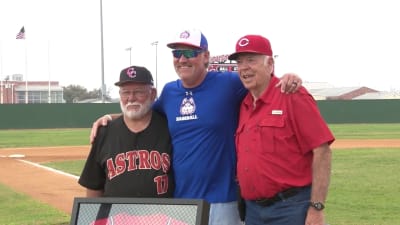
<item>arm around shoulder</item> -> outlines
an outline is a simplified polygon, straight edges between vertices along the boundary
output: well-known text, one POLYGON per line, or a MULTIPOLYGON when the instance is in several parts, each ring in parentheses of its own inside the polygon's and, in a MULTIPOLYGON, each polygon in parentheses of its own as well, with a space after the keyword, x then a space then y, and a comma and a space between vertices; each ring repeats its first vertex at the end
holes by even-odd
POLYGON ((302 85, 302 79, 297 74, 293 73, 287 73, 283 75, 280 80, 276 86, 277 87, 281 87, 281 92, 284 93, 294 93, 298 91, 298 90, 302 85))
POLYGON ((93 144, 97 134, 99 127, 103 126, 107 126, 108 122, 109 121, 113 120, 117 118, 123 114, 120 113, 118 114, 107 114, 99 118, 93 123, 90 135, 90 144, 93 144))

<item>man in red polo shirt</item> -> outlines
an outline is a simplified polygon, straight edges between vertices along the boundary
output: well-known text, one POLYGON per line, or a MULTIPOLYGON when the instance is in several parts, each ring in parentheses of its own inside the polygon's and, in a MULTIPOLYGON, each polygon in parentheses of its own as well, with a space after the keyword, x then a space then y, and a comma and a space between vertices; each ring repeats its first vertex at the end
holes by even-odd
POLYGON ((325 225, 325 220, 323 210, 329 187, 331 164, 331 153, 330 144, 334 141, 334 137, 320 113, 315 101, 305 88, 301 87, 297 92, 289 95, 282 93, 274 87, 280 80, 274 76, 274 62, 270 41, 261 35, 246 35, 237 41, 235 52, 229 56, 229 60, 236 60, 240 79, 249 92, 241 104, 239 123, 236 133, 236 144, 238 161, 237 166, 237 174, 242 196, 244 200, 246 212, 245 225, 265 224, 272 225, 325 225))

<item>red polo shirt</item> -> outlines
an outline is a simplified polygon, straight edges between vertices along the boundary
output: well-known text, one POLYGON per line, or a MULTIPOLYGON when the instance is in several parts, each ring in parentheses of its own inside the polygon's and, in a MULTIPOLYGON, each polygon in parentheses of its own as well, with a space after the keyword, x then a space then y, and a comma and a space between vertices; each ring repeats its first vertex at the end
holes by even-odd
POLYGON ((321 115, 315 101, 303 86, 295 94, 284 94, 275 86, 280 80, 272 76, 268 88, 256 102, 256 108, 253 109, 253 98, 250 93, 246 96, 241 105, 239 123, 236 133, 236 142, 238 162, 237 167, 237 173, 243 199, 254 200, 260 198, 271 197, 281 191, 289 188, 309 185, 312 181, 312 167, 313 149, 325 143, 330 143, 334 142, 334 137, 321 115))

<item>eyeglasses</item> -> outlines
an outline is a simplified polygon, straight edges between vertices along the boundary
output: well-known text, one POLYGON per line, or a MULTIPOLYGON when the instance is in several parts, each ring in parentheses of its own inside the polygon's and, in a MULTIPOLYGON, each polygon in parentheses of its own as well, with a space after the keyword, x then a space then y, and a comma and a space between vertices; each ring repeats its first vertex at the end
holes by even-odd
POLYGON ((182 55, 186 58, 188 59, 197 57, 199 54, 203 52, 203 50, 183 49, 185 50, 173 50, 172 52, 174 57, 178 59, 181 58, 182 55))
POLYGON ((136 98, 144 98, 150 93, 149 90, 150 89, 139 89, 137 90, 120 90, 120 92, 119 93, 122 98, 129 98, 130 96, 134 96, 136 98))

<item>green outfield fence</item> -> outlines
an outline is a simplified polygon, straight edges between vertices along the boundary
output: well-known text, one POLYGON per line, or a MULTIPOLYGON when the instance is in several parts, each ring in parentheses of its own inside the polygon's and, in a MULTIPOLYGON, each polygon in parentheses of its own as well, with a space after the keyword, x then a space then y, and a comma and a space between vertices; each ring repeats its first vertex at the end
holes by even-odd
MULTIPOLYGON (((0 104, 0 129, 33 129, 56 128, 89 128, 96 118, 108 113, 113 113, 120 112, 120 108, 119 103, 87 103, 83 104, 0 104)), ((331 124, 338 123, 400 123, 400 99, 389 99, 385 100, 331 100, 317 101, 319 107, 322 114, 326 121, 331 124)), ((210 109, 214 111, 219 109, 210 109)), ((222 103, 221 107, 224 107, 222 103)))
POLYGON ((121 112, 119 104, 93 103, 89 104, 74 104, 8 104, 0 105, 0 129, 31 129, 54 128, 90 128, 94 120, 102 115, 113 112, 121 112))

